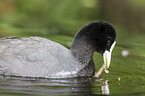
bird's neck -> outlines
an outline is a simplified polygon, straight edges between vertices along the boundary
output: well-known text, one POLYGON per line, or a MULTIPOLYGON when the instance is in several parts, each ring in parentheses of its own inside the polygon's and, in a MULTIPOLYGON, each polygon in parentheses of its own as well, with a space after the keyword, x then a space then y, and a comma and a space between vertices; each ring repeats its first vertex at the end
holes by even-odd
POLYGON ((76 39, 75 38, 72 44, 71 49, 71 50, 77 59, 79 59, 79 61, 80 61, 84 64, 88 64, 92 59, 94 50, 91 45, 91 44, 88 43, 90 42, 86 42, 88 41, 84 38, 82 38, 78 40, 76 39))

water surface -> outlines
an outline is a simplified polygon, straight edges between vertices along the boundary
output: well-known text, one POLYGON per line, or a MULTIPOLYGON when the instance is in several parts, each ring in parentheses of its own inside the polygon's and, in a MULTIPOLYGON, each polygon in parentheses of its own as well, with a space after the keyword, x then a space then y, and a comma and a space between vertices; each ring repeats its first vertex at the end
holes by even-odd
POLYGON ((140 96, 144 96, 145 94, 144 84, 139 84, 141 83, 135 84, 130 83, 126 82, 125 84, 124 79, 122 83, 120 78, 109 81, 110 80, 105 80, 101 78, 100 79, 92 78, 73 78, 59 79, 55 79, 37 78, 26 78, 18 77, 4 76, 0 76, 0 96, 25 96, 23 95, 42 96, 71 96, 75 95, 84 96, 100 96, 104 95, 104 96, 108 95, 112 95, 119 96, 117 95, 130 96, 135 96, 139 95, 140 96))
POLYGON ((76 78, 58 79, 54 79, 36 78, 30 78, 12 77, 5 77, 1 76, 0 79, 0 95, 34 95, 32 96, 41 95, 47 95, 51 96, 51 95, 55 96, 62 95, 84 95, 99 94, 109 94, 109 89, 105 90, 101 88, 106 85, 103 79, 99 79, 83 78, 76 78), (95 90, 95 93, 92 92, 92 90, 95 90), (105 92, 106 90, 106 93, 105 92))

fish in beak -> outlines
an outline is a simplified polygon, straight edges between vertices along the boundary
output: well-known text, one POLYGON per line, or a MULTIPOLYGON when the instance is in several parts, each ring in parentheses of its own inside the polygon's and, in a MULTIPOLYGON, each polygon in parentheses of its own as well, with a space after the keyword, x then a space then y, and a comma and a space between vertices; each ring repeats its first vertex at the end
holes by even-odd
POLYGON ((103 54, 104 63, 102 67, 101 67, 97 73, 96 72, 94 77, 98 77, 102 74, 103 70, 107 73, 109 73, 109 71, 107 69, 109 68, 111 60, 111 54, 114 47, 116 43, 116 40, 112 45, 109 51, 107 50, 105 50, 105 52, 103 54))

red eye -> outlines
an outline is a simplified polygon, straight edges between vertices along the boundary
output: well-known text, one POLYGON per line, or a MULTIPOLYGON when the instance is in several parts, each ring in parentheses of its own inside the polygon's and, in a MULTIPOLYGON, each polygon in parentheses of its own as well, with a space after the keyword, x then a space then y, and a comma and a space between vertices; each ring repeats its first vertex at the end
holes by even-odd
POLYGON ((107 42, 107 45, 110 45, 111 43, 111 41, 109 39, 107 42))

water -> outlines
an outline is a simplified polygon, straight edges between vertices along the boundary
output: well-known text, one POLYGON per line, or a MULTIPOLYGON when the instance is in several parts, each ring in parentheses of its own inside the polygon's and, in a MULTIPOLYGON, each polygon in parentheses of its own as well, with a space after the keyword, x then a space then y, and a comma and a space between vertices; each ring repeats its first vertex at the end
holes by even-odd
POLYGON ((125 84, 124 79, 122 83, 120 78, 112 80, 111 81, 102 79, 90 78, 73 78, 59 79, 55 79, 37 78, 21 78, 23 77, 0 76, 0 96, 23 96, 27 95, 34 96, 71 96, 75 95, 84 96, 101 96, 111 95, 118 96, 144 96, 145 94, 144 84, 138 85, 140 84, 135 85, 137 84, 128 83, 127 80, 125 84))
POLYGON ((28 78, 10 77, 5 77, 1 76, 0 81, 0 95, 34 95, 32 96, 41 95, 47 95, 51 96, 51 95, 55 96, 62 95, 60 96, 64 95, 68 96, 69 95, 84 95, 101 94, 109 94, 109 89, 105 88, 105 86, 108 87, 104 81, 105 80, 100 79, 84 78, 78 78, 56 79, 32 78, 28 78), (94 94, 92 90, 96 90, 94 94), (101 88, 104 87, 104 89, 101 88))

